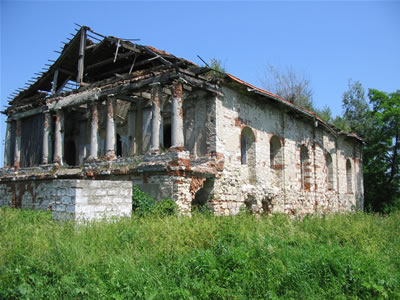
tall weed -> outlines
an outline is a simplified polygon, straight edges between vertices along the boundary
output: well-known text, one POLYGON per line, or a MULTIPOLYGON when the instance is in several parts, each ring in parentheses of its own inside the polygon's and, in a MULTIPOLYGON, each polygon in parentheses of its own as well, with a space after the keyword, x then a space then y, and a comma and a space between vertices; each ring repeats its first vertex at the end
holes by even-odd
POLYGON ((192 299, 241 299, 254 298, 277 299, 373 298, 380 299, 400 299, 400 234, 398 228, 400 217, 399 212, 386 216, 363 214, 340 214, 321 217, 308 217, 302 220, 291 220, 287 215, 275 215, 267 217, 257 217, 245 214, 235 217, 218 217, 207 214, 195 213, 191 218, 174 215, 149 214, 132 216, 112 223, 101 221, 80 226, 70 222, 55 222, 49 213, 0 208, 0 299, 42 299, 46 298, 85 299, 105 298, 118 299, 132 298, 147 299, 183 298, 192 299))

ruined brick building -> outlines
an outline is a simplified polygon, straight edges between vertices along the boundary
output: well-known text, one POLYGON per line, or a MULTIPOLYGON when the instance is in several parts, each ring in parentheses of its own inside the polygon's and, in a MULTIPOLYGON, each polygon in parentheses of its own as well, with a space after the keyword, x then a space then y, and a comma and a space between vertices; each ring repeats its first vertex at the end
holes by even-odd
POLYGON ((279 212, 302 215, 306 213, 355 210, 363 207, 362 142, 357 136, 339 131, 310 112, 296 106, 278 96, 255 87, 229 74, 219 73, 152 47, 139 45, 119 38, 101 35, 86 27, 81 27, 65 46, 57 59, 26 88, 15 93, 4 113, 8 116, 5 146, 5 164, 0 174, 0 205, 33 208, 50 209, 59 214, 66 213, 94 218, 104 214, 116 215, 129 214, 132 183, 137 185, 158 199, 170 197, 175 200, 183 212, 189 213, 195 206, 206 205, 219 215, 237 214, 244 205, 256 213, 279 212))

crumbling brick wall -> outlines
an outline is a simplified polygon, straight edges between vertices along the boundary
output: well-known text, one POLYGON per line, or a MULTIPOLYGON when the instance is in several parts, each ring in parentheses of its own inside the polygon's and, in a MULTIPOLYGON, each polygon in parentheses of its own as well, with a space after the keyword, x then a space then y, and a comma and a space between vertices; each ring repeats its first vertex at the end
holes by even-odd
POLYGON ((335 135, 321 125, 294 113, 284 111, 276 106, 255 98, 251 99, 228 88, 223 88, 224 97, 217 97, 216 102, 217 110, 217 151, 224 154, 224 169, 215 184, 215 193, 213 203, 217 213, 224 214, 234 214, 238 212, 241 206, 246 205, 256 212, 261 213, 268 209, 274 212, 280 212, 299 215, 318 212, 347 211, 362 207, 363 192, 362 187, 361 161, 360 144, 340 136, 335 135), (241 164, 241 133, 244 127, 251 128, 256 138, 256 180, 252 181, 249 175, 249 166, 241 164), (270 139, 275 136, 281 140, 282 148, 282 171, 279 185, 271 183, 276 182, 275 174, 270 162, 270 139), (353 183, 352 192, 348 192, 346 185, 346 159, 351 160, 352 168, 351 174, 353 183), (332 159, 333 165, 333 188, 329 188, 326 158, 328 152, 332 159), (303 168, 301 162, 301 147, 307 150, 307 160, 303 168))

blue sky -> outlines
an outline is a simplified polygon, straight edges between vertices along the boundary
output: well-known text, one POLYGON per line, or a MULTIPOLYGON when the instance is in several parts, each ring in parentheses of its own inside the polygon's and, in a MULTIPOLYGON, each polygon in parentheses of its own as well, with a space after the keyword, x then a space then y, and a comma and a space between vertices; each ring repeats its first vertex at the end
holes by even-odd
MULTIPOLYGON (((199 55, 206 61, 214 57, 220 59, 225 65, 228 72, 256 86, 261 86, 260 81, 268 64, 284 68, 290 66, 310 79, 317 107, 330 106, 334 115, 341 114, 341 97, 347 86, 348 79, 359 80, 365 88, 374 88, 389 92, 400 89, 400 2, 296 2, 248 2, 228 1, 214 2, 208 1, 200 2, 188 1, 184 2, 88 1, 4 1, 0 2, 1 20, 1 111, 7 104, 7 96, 16 89, 24 86, 26 82, 44 67, 48 59, 55 59, 58 55, 52 50, 60 50, 61 42, 66 40, 74 30, 74 23, 88 26, 99 33, 125 38, 140 38, 140 44, 153 46, 200 64, 199 55)), ((0 119, 0 165, 3 165, 3 148, 5 127, 3 114, 0 119)))

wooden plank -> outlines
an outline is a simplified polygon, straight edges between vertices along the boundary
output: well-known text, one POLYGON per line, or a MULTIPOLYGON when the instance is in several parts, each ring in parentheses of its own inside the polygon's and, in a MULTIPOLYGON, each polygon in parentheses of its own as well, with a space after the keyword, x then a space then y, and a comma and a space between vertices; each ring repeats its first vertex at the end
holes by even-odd
POLYGON ((86 50, 88 50, 94 48, 99 44, 93 44, 88 46, 87 45, 86 50))
MULTIPOLYGON (((111 74, 127 71, 129 68, 130 70, 130 65, 125 65, 125 66, 110 70, 107 71, 103 73, 97 75, 101 77, 104 76, 111 74)), ((151 62, 151 60, 150 59, 146 59, 135 63, 134 67, 136 67, 136 68, 147 64, 151 62)))
POLYGON ((99 99, 100 97, 100 91, 102 91, 98 88, 88 91, 84 91, 80 93, 74 94, 59 98, 59 99, 60 100, 49 103, 48 106, 50 110, 58 110, 67 107, 77 106, 88 103, 93 102, 99 99))
POLYGON ((179 76, 179 78, 193 86, 204 89, 217 94, 218 95, 223 95, 219 90, 217 86, 213 84, 211 84, 202 79, 194 78, 185 74, 180 73, 179 76))
POLYGON ((108 96, 115 95, 125 94, 146 87, 155 82, 165 83, 178 78, 179 75, 175 73, 170 72, 168 73, 164 73, 160 75, 135 82, 122 85, 112 88, 104 90, 97 88, 92 89, 92 90, 57 98, 52 98, 53 102, 47 104, 47 106, 42 106, 23 112, 16 113, 9 117, 10 120, 15 120, 31 116, 45 112, 49 110, 57 110, 68 107, 77 106, 94 102, 102 99, 106 99, 108 96))
POLYGON ((131 66, 128 73, 131 74, 135 64, 137 57, 136 53, 135 56, 131 66))
POLYGON ((147 100, 140 97, 136 96, 117 95, 116 98, 116 99, 129 102, 131 103, 135 103, 135 104, 139 102, 140 101, 145 101, 147 100))
POLYGON ((57 88, 58 73, 59 71, 57 68, 54 73, 53 80, 52 85, 53 83, 51 93, 53 95, 55 95, 57 88))
POLYGON ((78 70, 77 81, 80 85, 81 82, 83 82, 84 66, 84 57, 86 45, 86 30, 83 26, 81 29, 80 40, 79 54, 78 65, 78 70))
POLYGON ((100 41, 102 40, 92 35, 88 34, 87 36, 98 41, 100 41))
POLYGON ((75 76, 76 76, 76 73, 73 72, 69 70, 62 68, 58 68, 59 71, 68 75, 75 76))
POLYGON ((138 53, 142 53, 142 51, 138 48, 134 46, 127 42, 123 41, 121 41, 121 45, 125 48, 131 51, 137 52, 138 53))
POLYGON ((164 73, 155 77, 153 77, 135 82, 127 84, 117 86, 117 87, 101 91, 101 97, 108 96, 106 95, 112 94, 116 95, 120 94, 124 94, 144 87, 152 83, 157 82, 164 83, 171 80, 176 79, 178 79, 178 74, 169 72, 170 73, 164 73))
MULTIPOLYGON (((89 71, 98 67, 104 66, 105 65, 114 61, 114 58, 111 58, 107 59, 89 66, 87 66, 85 70, 88 71, 89 71)), ((127 52, 129 53, 120 54, 117 56, 117 60, 118 60, 135 55, 135 52, 127 52)))
POLYGON ((156 56, 163 64, 170 65, 173 63, 169 61, 162 57, 161 55, 146 47, 144 47, 145 51, 146 51, 156 56))
POLYGON ((67 78, 61 85, 57 90, 55 94, 57 95, 61 92, 72 77, 73 76, 68 76, 67 78))
POLYGON ((47 106, 42 106, 23 112, 15 113, 9 117, 9 120, 15 120, 28 117, 46 112, 48 110, 47 106))

